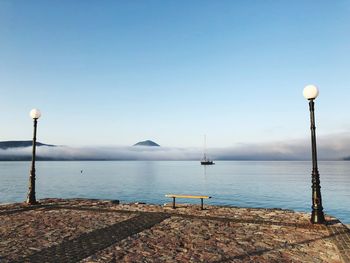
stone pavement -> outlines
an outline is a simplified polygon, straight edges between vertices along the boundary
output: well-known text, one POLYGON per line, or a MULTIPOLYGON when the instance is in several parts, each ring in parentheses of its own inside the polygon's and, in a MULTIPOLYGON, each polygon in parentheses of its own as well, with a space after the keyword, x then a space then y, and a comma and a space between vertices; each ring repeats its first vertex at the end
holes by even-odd
POLYGON ((107 227, 83 234, 77 238, 63 241, 62 243, 49 247, 31 255, 20 259, 19 262, 64 262, 68 263, 71 262, 76 262, 85 258, 119 241, 153 226, 168 217, 166 214, 158 213, 144 213, 140 215, 112 225, 107 227))
POLYGON ((350 262, 350 230, 335 218, 327 216, 328 226, 310 225, 308 214, 278 209, 256 209, 229 207, 207 206, 202 212, 197 205, 184 206, 175 210, 157 205, 133 204, 116 204, 110 201, 78 199, 45 199, 37 206, 30 207, 20 204, 0 205, 0 262, 145 262, 350 262))
POLYGON ((333 240, 337 247, 340 252, 341 255, 344 262, 350 262, 350 229, 343 225, 340 221, 336 220, 332 221, 330 221, 327 227, 330 234, 334 236, 333 240))

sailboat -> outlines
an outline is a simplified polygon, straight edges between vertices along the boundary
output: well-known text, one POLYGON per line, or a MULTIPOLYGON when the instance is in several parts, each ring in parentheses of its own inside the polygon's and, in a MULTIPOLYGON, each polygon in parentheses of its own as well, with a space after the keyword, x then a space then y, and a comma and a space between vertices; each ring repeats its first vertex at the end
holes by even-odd
POLYGON ((207 157, 206 150, 206 134, 204 137, 204 151, 202 160, 200 161, 201 165, 214 165, 215 163, 207 157))

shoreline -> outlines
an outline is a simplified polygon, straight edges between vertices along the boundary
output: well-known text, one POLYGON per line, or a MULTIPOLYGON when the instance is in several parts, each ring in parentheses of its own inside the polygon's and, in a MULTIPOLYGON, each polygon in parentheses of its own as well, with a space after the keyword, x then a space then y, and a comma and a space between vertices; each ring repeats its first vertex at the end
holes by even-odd
POLYGON ((175 209, 158 205, 135 203, 125 204, 110 200, 88 199, 42 199, 40 205, 30 206, 20 203, 0 205, 1 228, 0 255, 1 262, 37 262, 61 260, 65 257, 77 262, 141 262, 146 259, 150 262, 209 262, 227 261, 244 262, 250 261, 267 262, 299 262, 317 259, 321 262, 350 262, 350 231, 336 218, 327 216, 328 225, 312 225, 309 221, 309 214, 280 209, 251 208, 204 205, 205 210, 200 210, 200 206, 184 204, 175 209))

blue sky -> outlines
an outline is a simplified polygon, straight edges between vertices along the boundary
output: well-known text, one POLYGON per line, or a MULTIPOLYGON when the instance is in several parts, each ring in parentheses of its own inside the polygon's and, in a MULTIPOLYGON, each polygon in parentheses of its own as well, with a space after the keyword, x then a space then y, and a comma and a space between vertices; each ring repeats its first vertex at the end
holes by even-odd
POLYGON ((320 95, 316 102, 318 135, 322 136, 349 132, 350 70, 350 1, 116 1, 34 1, 0 0, 0 107, 1 117, 0 140, 15 140, 30 139, 33 134, 29 112, 34 106, 42 110, 37 138, 42 142, 67 145, 129 145, 145 139, 151 139, 162 145, 173 147, 202 147, 203 134, 207 134, 208 145, 212 147, 229 147, 245 143, 260 143, 309 138, 308 104, 302 96, 302 89, 307 84, 313 83, 319 86, 320 95))

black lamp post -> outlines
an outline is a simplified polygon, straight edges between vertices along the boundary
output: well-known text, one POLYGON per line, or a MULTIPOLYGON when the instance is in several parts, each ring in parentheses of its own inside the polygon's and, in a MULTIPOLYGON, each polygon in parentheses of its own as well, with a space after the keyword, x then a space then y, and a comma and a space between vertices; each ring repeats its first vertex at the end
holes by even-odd
POLYGON ((30 173, 29 184, 29 189, 27 198, 26 202, 30 205, 34 205, 38 203, 36 200, 35 191, 35 169, 36 149, 36 140, 37 124, 37 120, 40 118, 41 114, 40 110, 36 109, 32 109, 29 115, 33 118, 34 122, 33 142, 32 147, 32 160, 30 173))
POLYGON ((308 85, 304 88, 303 93, 304 97, 309 100, 310 117, 311 127, 311 135, 312 157, 312 164, 313 168, 312 169, 312 206, 311 223, 316 224, 324 224, 325 222, 322 203, 321 192, 320 180, 319 175, 317 161, 316 136, 315 118, 314 111, 314 100, 318 96, 319 92, 317 87, 313 85, 308 85))

